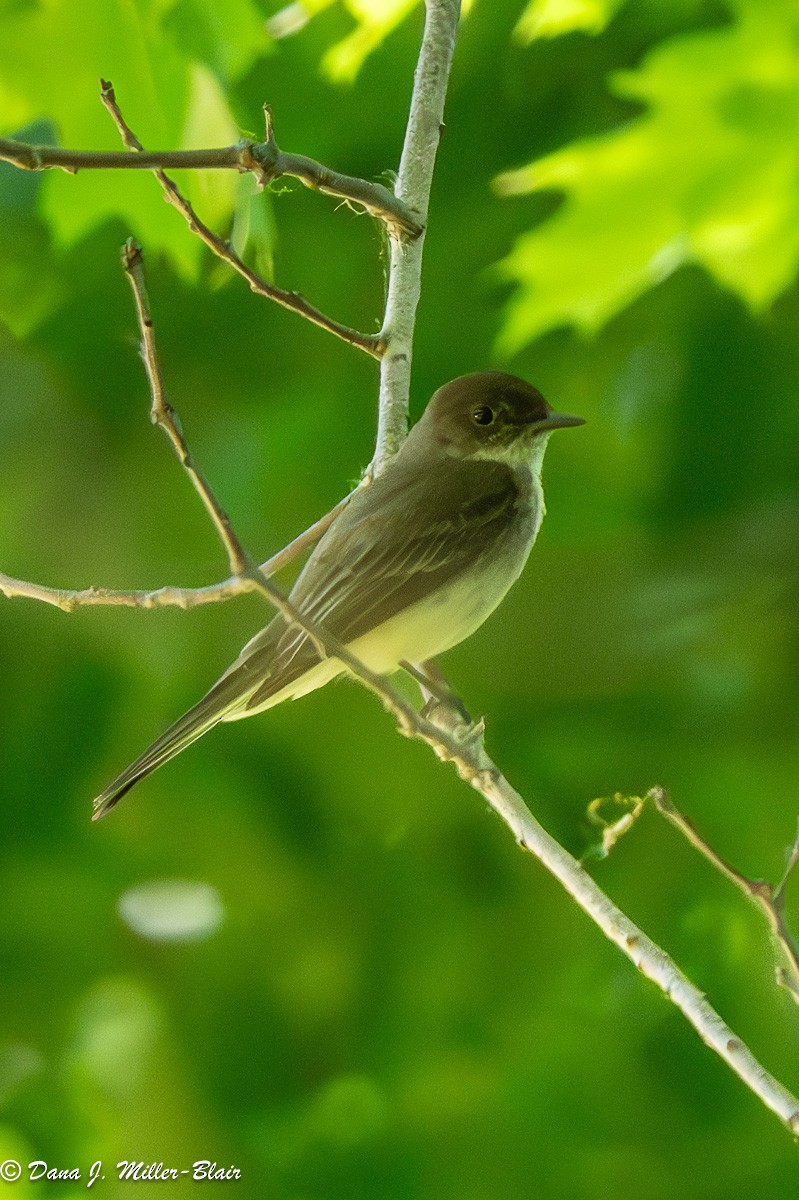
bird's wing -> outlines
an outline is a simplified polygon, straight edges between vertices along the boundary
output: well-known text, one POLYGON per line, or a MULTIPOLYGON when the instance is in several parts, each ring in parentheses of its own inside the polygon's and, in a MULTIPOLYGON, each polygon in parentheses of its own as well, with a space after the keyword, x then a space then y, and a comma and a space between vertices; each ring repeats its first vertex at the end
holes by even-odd
MULTIPOLYGON (((441 507, 435 480, 431 481, 429 504, 414 503, 413 512, 399 504, 360 505, 351 513, 356 497, 324 540, 320 544, 291 592, 291 601, 309 618, 320 623, 341 642, 346 645, 431 595, 497 545, 508 531, 510 515, 519 503, 519 489, 510 470, 481 463, 480 486, 469 495, 469 473, 459 472, 459 488, 449 489, 453 502, 441 507), (431 513, 444 514, 431 521, 431 513)), ((275 645, 275 621, 245 648, 239 662, 251 679, 264 671, 263 683, 250 694, 243 707, 254 709, 295 680, 319 661, 317 652, 303 631, 285 625, 275 645)))
MULTIPOLYGON (((413 508, 403 507, 403 473, 389 469, 365 492, 356 494, 316 548, 290 595, 294 604, 311 619, 320 623, 345 645, 431 594, 484 554, 491 553, 508 530, 510 511, 519 504, 519 490, 511 472, 497 464, 480 463, 478 475, 470 469, 478 464, 449 465, 444 480, 433 468, 425 480, 415 479, 413 508)), ((94 802, 95 818, 108 812, 136 782, 179 753, 217 723, 259 707, 319 662, 318 654, 305 634, 278 617, 249 642, 237 659, 197 704, 180 718, 101 793, 94 802)))

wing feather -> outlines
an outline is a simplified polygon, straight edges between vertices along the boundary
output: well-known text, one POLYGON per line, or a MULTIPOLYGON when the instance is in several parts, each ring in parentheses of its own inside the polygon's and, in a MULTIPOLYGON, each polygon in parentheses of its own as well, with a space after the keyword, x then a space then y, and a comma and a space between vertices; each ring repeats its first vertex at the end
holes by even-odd
MULTIPOLYGON (((515 515, 523 510, 520 488, 512 472, 498 463, 458 463, 454 488, 448 475, 445 488, 436 476, 424 479, 420 494, 417 480, 412 509, 403 500, 410 481, 390 477, 381 489, 391 468, 364 492, 356 495, 319 545, 292 590, 291 599, 304 614, 323 624, 339 641, 348 644, 436 591, 483 556, 496 550, 497 542, 509 534, 515 515)), ((279 618, 242 651, 250 678, 264 672, 262 684, 250 694, 243 707, 254 709, 301 676, 319 661, 318 653, 306 635, 279 618)))

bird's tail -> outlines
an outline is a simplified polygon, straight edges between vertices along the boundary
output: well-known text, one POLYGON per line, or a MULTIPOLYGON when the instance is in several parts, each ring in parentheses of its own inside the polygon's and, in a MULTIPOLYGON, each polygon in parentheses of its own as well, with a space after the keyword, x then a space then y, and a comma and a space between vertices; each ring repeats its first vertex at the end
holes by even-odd
POLYGON ((146 750, 108 785, 93 801, 93 821, 102 818, 118 803, 135 784, 181 752, 218 723, 230 712, 247 700, 249 692, 242 693, 241 684, 229 674, 225 674, 201 700, 173 724, 146 750))

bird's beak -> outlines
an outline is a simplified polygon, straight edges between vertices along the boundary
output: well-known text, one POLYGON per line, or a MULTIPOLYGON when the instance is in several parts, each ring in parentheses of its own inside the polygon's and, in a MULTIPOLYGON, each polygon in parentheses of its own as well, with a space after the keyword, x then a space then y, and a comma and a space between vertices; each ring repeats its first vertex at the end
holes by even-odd
POLYGON ((559 413, 552 410, 544 419, 537 423, 537 430, 548 430, 580 426, 586 423, 584 418, 577 416, 559 413))

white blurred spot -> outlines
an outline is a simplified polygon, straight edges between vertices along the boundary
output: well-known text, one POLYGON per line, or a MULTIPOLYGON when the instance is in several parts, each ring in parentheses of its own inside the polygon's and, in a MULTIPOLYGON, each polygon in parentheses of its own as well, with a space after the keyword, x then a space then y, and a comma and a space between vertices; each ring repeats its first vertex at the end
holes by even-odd
POLYGON ((118 914, 128 927, 140 936, 156 942, 194 942, 210 937, 219 929, 224 919, 224 906, 217 890, 208 883, 174 879, 150 881, 128 890, 120 896, 117 906, 118 914))

